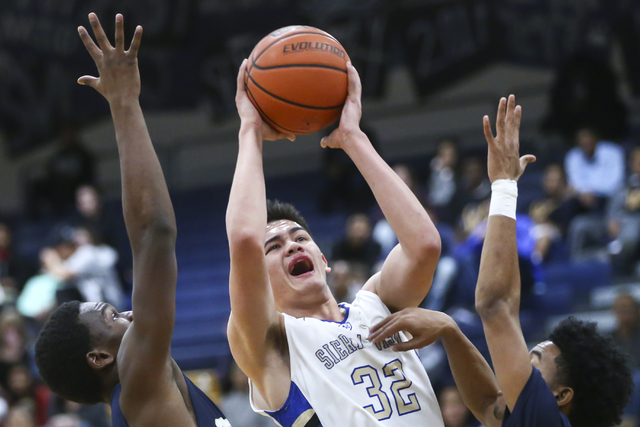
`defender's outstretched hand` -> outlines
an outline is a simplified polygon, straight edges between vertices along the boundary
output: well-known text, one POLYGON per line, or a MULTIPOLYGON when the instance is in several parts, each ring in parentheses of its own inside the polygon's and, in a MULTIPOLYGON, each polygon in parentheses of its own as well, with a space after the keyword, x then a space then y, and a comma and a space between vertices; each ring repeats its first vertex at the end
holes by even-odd
POLYGON ((115 48, 111 45, 95 13, 89 13, 89 19, 99 47, 94 42, 84 27, 80 25, 78 32, 87 50, 95 62, 99 73, 99 77, 89 76, 81 76, 77 83, 93 87, 111 103, 125 99, 138 99, 140 92, 140 77, 138 68, 137 55, 140 45, 142 34, 142 26, 137 26, 129 50, 124 51, 124 34, 123 17, 120 13, 116 15, 115 48))
POLYGON ((497 136, 493 136, 489 117, 485 115, 483 119, 485 137, 488 143, 488 174, 491 182, 500 179, 505 179, 518 180, 528 164, 536 160, 535 156, 531 155, 525 155, 519 158, 519 131, 522 113, 521 105, 516 107, 515 96, 510 94, 509 99, 501 98, 498 109, 496 124, 497 136))
POLYGON ((361 131, 359 126, 362 113, 361 95, 362 91, 362 85, 357 71, 350 62, 347 63, 348 81, 348 95, 343 108, 340 120, 339 127, 328 136, 322 139, 321 144, 322 148, 340 148, 344 149, 347 141, 351 140, 353 136, 361 131))
POLYGON ((248 60, 245 58, 240 66, 237 78, 237 91, 235 100, 237 108, 241 121, 241 125, 245 125, 253 127, 262 134, 262 140, 273 140, 284 139, 295 140, 295 135, 278 132, 266 123, 264 121, 255 107, 251 102, 247 94, 245 86, 245 78, 248 60))
POLYGON ((409 341, 401 343, 393 347, 394 351, 404 351, 422 348, 431 344, 451 331, 455 329, 455 322, 447 315, 441 312, 434 311, 418 308, 406 308, 389 316, 371 328, 368 339, 373 342, 377 343, 401 331, 408 332, 413 336, 409 341))

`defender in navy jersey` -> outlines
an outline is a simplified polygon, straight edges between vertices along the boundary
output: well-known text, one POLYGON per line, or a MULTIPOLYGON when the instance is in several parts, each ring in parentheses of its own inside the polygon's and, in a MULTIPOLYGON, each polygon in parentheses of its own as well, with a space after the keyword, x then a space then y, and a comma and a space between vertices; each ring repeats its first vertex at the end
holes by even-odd
MULTIPOLYGON (((582 322, 570 317, 561 322, 551 333, 548 340, 537 345, 528 352, 519 321, 520 287, 516 240, 515 213, 517 197, 517 181, 528 163, 536 159, 532 156, 519 157, 519 131, 521 108, 515 105, 515 98, 512 94, 508 100, 501 99, 498 111, 496 138, 492 134, 488 117, 484 117, 484 131, 489 146, 488 170, 492 185, 492 197, 476 292, 476 308, 481 317, 498 384, 503 396, 497 399, 485 393, 485 400, 476 400, 476 410, 466 402, 486 427, 608 427, 619 424, 623 409, 632 391, 632 378, 624 357, 610 338, 598 334, 595 323, 582 322), (493 409, 493 416, 484 417, 483 405, 488 409, 493 409)), ((446 347, 453 329, 451 325, 440 328, 434 320, 446 315, 425 310, 413 310, 394 314, 372 329, 374 342, 401 330, 411 332, 413 340, 396 346, 400 350, 419 348, 442 336, 450 362, 456 353, 446 347)), ((492 382, 490 372, 485 369, 481 375, 451 363, 456 382, 462 391, 471 384, 484 387, 492 382)))
POLYGON ((105 97, 110 105, 116 133, 122 177, 123 211, 133 253, 133 312, 118 313, 113 306, 103 303, 65 303, 55 311, 43 328, 36 344, 36 359, 41 375, 53 391, 68 400, 90 404, 101 402, 111 403, 113 427, 163 426, 226 427, 230 425, 218 408, 183 374, 169 353, 174 324, 177 271, 175 255, 176 224, 173 209, 163 174, 148 133, 139 103, 140 85, 137 57, 143 28, 137 27, 129 50, 124 50, 123 15, 116 15, 115 48, 111 45, 94 13, 89 16, 99 49, 83 27, 78 28, 80 36, 98 68, 101 77, 82 76, 78 83, 92 87, 105 97))

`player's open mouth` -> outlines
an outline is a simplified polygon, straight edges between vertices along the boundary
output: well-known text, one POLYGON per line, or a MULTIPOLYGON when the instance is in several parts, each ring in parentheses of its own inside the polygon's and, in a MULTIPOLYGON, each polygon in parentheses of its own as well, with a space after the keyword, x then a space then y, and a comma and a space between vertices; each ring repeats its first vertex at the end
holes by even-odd
POLYGON ((310 258, 304 255, 300 255, 293 259, 289 264, 289 273, 293 276, 299 276, 313 271, 314 267, 312 262, 310 258))

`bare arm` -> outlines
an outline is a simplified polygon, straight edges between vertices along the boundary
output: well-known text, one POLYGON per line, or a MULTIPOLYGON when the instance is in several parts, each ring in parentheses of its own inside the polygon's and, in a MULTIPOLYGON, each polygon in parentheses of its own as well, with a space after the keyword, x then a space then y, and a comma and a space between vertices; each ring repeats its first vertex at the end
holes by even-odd
POLYGON ((124 217, 132 249, 134 270, 133 301, 134 321, 125 338, 122 345, 128 364, 120 368, 123 381, 127 378, 145 385, 157 382, 158 371, 164 369, 170 356, 170 345, 174 324, 177 271, 175 255, 176 223, 168 191, 161 168, 149 136, 139 103, 140 85, 137 56, 142 34, 142 27, 137 27, 129 50, 124 51, 124 35, 122 14, 116 17, 115 47, 111 46, 95 14, 90 14, 89 18, 98 43, 99 49, 83 27, 79 27, 79 33, 88 51, 96 63, 101 77, 82 76, 79 80, 80 84, 91 86, 104 96, 109 103, 115 128, 122 178, 122 193, 124 217), (132 341, 136 344, 128 345, 132 341))
POLYGON ((400 331, 409 332, 413 338, 394 347, 395 351, 404 351, 421 348, 431 344, 440 338, 445 348, 453 376, 464 403, 473 413, 476 418, 486 427, 497 427, 501 425, 501 421, 493 414, 499 398, 499 391, 497 382, 492 370, 482 355, 460 330, 454 320, 444 313, 416 308, 407 308, 388 317, 371 329, 371 334, 368 339, 374 342, 379 342, 400 331))
MULTIPOLYGON (((488 345, 499 385, 508 407, 512 410, 531 373, 531 366, 529 354, 519 321, 520 283, 516 238, 516 224, 514 219, 501 215, 489 215, 476 292, 476 308, 481 317, 488 345)), ((489 145, 488 160, 489 178, 493 182, 500 179, 517 180, 522 174, 527 164, 535 160, 534 156, 527 155, 519 159, 519 129, 521 114, 521 108, 515 104, 515 97, 511 95, 508 101, 502 97, 499 105, 497 121, 497 136, 493 138, 488 117, 484 118, 485 136, 489 145)))
POLYGON ((343 110, 339 128, 321 142, 323 147, 343 149, 354 162, 372 190, 380 207, 399 240, 399 245, 394 248, 386 260, 380 274, 373 277, 363 289, 377 293, 385 304, 393 311, 407 307, 416 306, 423 300, 429 290, 440 253, 440 236, 424 208, 412 192, 374 149, 366 135, 359 128, 361 113, 361 84, 356 69, 348 63, 349 81, 349 94, 343 110))
POLYGON ((273 345, 269 340, 270 332, 280 327, 280 316, 276 309, 266 266, 264 249, 265 229, 267 223, 266 194, 262 160, 262 151, 263 139, 276 139, 284 136, 267 127, 248 98, 244 86, 244 76, 246 72, 246 59, 241 65, 238 76, 236 102, 241 121, 238 157, 226 215, 226 226, 229 243, 231 264, 230 277, 230 295, 232 314, 229 321, 228 332, 232 352, 242 370, 255 382, 260 383, 267 366, 266 360, 273 345))

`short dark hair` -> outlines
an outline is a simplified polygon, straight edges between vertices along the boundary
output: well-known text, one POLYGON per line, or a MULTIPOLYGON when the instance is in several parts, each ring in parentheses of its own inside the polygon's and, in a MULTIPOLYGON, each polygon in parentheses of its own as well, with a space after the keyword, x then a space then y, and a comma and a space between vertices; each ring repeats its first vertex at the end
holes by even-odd
POLYGON ((280 220, 290 220, 296 222, 302 227, 311 235, 309 227, 305 219, 300 213, 292 204, 281 202, 278 200, 267 200, 267 223, 280 220))
POLYGON ((627 358, 618 348, 612 338, 598 333, 595 322, 584 322, 570 316, 561 322, 551 333, 549 339, 560 349, 560 354, 555 360, 558 370, 556 381, 561 384, 572 388, 574 392, 571 410, 568 417, 571 425, 583 427, 607 427, 620 424, 623 410, 633 390, 633 379, 627 363, 627 358))
POLYGON ((38 337, 35 348, 35 360, 42 377, 53 392, 68 400, 80 403, 89 404, 99 403, 103 400, 102 393, 103 383, 97 372, 91 368, 86 358, 86 354, 91 350, 93 344, 89 327, 81 322, 79 317, 80 304, 77 300, 60 305, 52 314, 42 329, 38 337))

